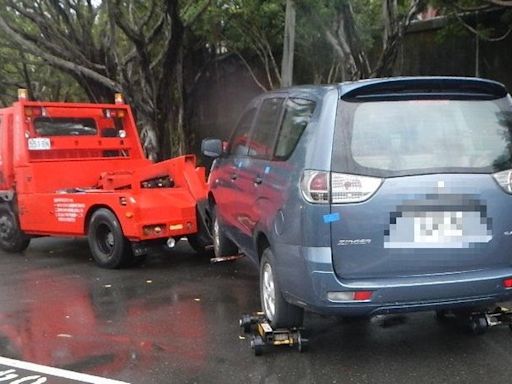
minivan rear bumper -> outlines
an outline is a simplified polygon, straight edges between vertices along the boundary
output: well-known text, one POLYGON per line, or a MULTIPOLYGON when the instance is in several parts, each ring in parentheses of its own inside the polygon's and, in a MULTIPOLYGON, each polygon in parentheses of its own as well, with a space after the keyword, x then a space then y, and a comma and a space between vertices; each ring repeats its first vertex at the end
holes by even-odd
POLYGON ((512 267, 505 267, 498 269, 476 270, 453 273, 372 279, 345 280, 338 278, 333 269, 331 251, 330 247, 302 247, 301 251, 309 278, 301 282, 300 286, 294 285, 290 291, 284 286, 285 296, 289 301, 307 308, 315 312, 351 316, 360 316, 390 313, 463 308, 489 305, 512 298, 512 289, 506 289, 503 284, 504 279, 512 278, 512 267), (327 299, 328 292, 356 291, 373 291, 371 299, 366 301, 354 301, 334 302, 327 299))

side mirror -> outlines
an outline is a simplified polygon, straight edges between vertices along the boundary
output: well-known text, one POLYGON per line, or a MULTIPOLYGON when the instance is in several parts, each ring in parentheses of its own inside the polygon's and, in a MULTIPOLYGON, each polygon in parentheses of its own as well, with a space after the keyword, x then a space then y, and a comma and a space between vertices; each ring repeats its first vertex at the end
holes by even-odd
POLYGON ((219 139, 205 139, 202 141, 201 148, 201 153, 205 156, 213 158, 216 158, 220 156, 223 152, 223 142, 219 139))

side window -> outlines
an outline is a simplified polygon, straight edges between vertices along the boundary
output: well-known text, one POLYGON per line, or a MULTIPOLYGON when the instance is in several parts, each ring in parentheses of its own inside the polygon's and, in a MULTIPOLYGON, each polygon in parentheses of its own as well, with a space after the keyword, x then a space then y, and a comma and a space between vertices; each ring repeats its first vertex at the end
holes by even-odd
POLYGON ((245 112, 241 118, 231 138, 229 145, 229 153, 235 155, 247 155, 248 151, 248 137, 251 126, 255 115, 256 109, 254 108, 245 112))
POLYGON ((297 145, 298 141, 309 122, 314 111, 316 104, 314 101, 297 98, 291 98, 286 101, 284 116, 279 135, 275 153, 275 158, 283 160, 289 157, 297 145))
POLYGON ((277 133, 279 120, 281 116, 281 110, 284 98, 270 98, 263 101, 258 114, 250 141, 249 148, 249 155, 254 157, 263 158, 270 158, 272 154, 274 144, 277 133))

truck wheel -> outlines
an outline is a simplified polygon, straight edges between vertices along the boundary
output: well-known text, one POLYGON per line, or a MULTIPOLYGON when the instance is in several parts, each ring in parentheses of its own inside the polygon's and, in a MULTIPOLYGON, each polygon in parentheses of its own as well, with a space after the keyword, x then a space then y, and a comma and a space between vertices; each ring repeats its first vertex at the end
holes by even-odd
POLYGON ((277 328, 300 327, 303 322, 303 309, 287 302, 283 297, 275 274, 274 261, 274 256, 269 247, 263 251, 260 266, 260 294, 262 309, 271 324, 273 328, 277 328))
POLYGON ((219 222, 218 216, 216 212, 216 207, 213 207, 213 226, 212 230, 213 240, 213 245, 214 253, 216 257, 220 257, 233 256, 238 254, 238 247, 225 235, 219 222))
POLYGON ((0 248, 5 251, 10 252, 20 252, 26 249, 30 242, 30 238, 21 231, 17 218, 10 208, 6 206, 0 206, 0 248))
POLYGON ((124 236, 119 222, 114 214, 109 209, 101 208, 94 212, 89 222, 88 235, 89 246, 94 259, 98 266, 105 268, 114 269, 122 267, 129 264, 132 259, 132 250, 129 242, 124 236))

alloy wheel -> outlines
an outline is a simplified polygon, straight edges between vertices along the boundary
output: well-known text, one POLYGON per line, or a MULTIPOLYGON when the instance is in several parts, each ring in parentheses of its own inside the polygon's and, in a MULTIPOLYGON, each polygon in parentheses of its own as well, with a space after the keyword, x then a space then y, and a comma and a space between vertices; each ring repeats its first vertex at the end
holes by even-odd
POLYGON ((213 240, 214 252, 216 256, 220 254, 220 231, 219 224, 217 218, 214 219, 213 228, 213 240))
POLYGON ((263 277, 262 286, 263 304, 264 310, 266 315, 271 322, 274 318, 275 314, 275 288, 272 267, 269 263, 266 263, 263 268, 263 277))

